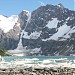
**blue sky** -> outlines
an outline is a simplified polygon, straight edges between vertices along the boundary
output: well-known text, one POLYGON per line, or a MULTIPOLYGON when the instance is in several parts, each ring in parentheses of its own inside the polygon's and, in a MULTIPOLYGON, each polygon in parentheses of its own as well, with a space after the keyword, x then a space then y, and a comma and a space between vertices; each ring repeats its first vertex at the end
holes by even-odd
POLYGON ((75 6, 74 3, 75 5, 75 0, 0 0, 0 15, 10 16, 14 14, 15 15, 19 14, 22 10, 27 10, 31 12, 37 8, 42 5, 51 4, 55 5, 61 3, 67 8, 72 9, 70 10, 75 10, 75 6))

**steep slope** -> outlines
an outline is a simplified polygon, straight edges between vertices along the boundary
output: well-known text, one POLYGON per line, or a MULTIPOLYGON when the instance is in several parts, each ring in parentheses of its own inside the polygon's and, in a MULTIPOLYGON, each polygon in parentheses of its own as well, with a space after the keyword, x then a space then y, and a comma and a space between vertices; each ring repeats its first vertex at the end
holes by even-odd
POLYGON ((73 53, 75 53, 74 40, 75 42, 74 36, 75 30, 74 26, 75 28, 75 21, 74 23, 75 17, 75 12, 70 10, 66 8, 63 8, 65 7, 61 4, 57 4, 59 5, 50 5, 42 6, 37 9, 31 13, 31 18, 29 22, 28 22, 25 30, 24 31, 22 38, 22 44, 24 49, 23 49, 25 54, 30 55, 39 55, 37 54, 46 55, 69 55, 73 53))
MULTIPOLYGON (((70 10, 66 8, 61 4, 57 4, 59 5, 50 5, 42 6, 35 10, 30 14, 28 11, 24 10, 18 15, 18 23, 20 24, 19 27, 21 29, 17 29, 14 31, 20 30, 18 31, 17 42, 12 44, 10 43, 12 42, 8 42, 12 45, 7 48, 8 50, 13 49, 9 52, 16 54, 17 56, 18 54, 21 55, 68 55, 75 54, 75 46, 74 48, 75 42, 75 11, 70 10)), ((9 32, 3 34, 3 32, 1 29, 0 33, 6 36, 8 35, 12 37, 11 39, 14 39, 13 41, 15 41, 15 39, 13 38, 17 37, 15 35, 14 37, 9 34, 12 34, 12 32, 9 31, 9 32)), ((11 30, 15 29, 12 26, 11 30)), ((15 33, 15 32, 13 33, 14 35, 15 33)), ((0 47, 2 45, 1 43, 0 47)), ((7 47, 6 45, 5 49, 7 47)), ((5 38, 6 40, 6 37, 5 38)))
POLYGON ((8 17, 0 15, 0 47, 2 47, 6 49, 13 49, 17 47, 17 44, 19 40, 19 35, 21 27, 20 29, 20 23, 18 21, 18 15, 13 15, 10 17, 8 17))

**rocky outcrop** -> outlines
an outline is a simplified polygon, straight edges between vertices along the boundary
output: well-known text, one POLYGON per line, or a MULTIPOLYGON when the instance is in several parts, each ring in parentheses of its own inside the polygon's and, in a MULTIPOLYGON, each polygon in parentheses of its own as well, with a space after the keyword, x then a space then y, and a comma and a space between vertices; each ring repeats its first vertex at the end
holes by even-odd
MULTIPOLYGON (((8 50, 13 50, 14 49, 17 48, 18 45, 18 43, 20 39, 20 34, 22 29, 25 27, 25 22, 27 18, 27 15, 26 14, 27 14, 25 11, 22 11, 19 15, 19 16, 16 15, 13 17, 12 15, 11 18, 9 17, 9 21, 7 17, 4 17, 4 18, 7 18, 6 21, 8 20, 8 23, 6 25, 10 25, 10 26, 8 26, 6 28, 8 27, 8 29, 10 31, 4 32, 4 30, 2 30, 2 28, 0 29, 0 47, 2 47, 8 50), (15 20, 15 18, 17 18, 17 21, 13 21, 13 20, 15 20), (12 29, 10 29, 12 25, 13 26, 12 29), (10 21, 11 21, 11 24, 10 24, 10 21), (23 17, 24 17, 24 18, 23 17), (12 20, 12 21, 11 21, 12 20)), ((0 19, 2 19, 1 22, 4 21, 4 19, 2 19, 2 17, 0 17, 0 19)))

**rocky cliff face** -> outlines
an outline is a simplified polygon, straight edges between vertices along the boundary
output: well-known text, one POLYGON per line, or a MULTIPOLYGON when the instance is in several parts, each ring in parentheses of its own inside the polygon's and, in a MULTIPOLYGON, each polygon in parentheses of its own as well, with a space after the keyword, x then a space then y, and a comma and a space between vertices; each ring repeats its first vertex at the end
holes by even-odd
POLYGON ((75 34, 74 36, 75 32, 75 11, 70 10, 66 8, 63 8, 65 7, 61 4, 57 4, 59 5, 50 5, 42 6, 37 9, 30 14, 29 12, 24 10, 18 15, 18 19, 15 23, 12 29, 6 33, 3 32, 3 30, 0 30, 0 38, 3 38, 1 39, 0 40, 0 46, 2 46, 6 48, 7 49, 15 49, 14 52, 15 53, 20 54, 18 53, 23 53, 25 55, 40 55, 38 54, 43 55, 67 55, 74 54, 75 52, 75 46, 74 48, 75 42, 75 34))

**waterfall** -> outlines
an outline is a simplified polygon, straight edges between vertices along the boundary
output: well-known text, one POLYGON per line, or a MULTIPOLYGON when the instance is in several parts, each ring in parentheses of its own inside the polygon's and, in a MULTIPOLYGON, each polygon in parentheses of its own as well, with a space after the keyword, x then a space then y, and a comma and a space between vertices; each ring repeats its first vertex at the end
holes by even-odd
POLYGON ((21 50, 23 49, 22 41, 22 37, 27 26, 31 18, 31 14, 29 13, 26 25, 24 29, 25 30, 22 30, 20 38, 18 45, 16 49, 21 50))

